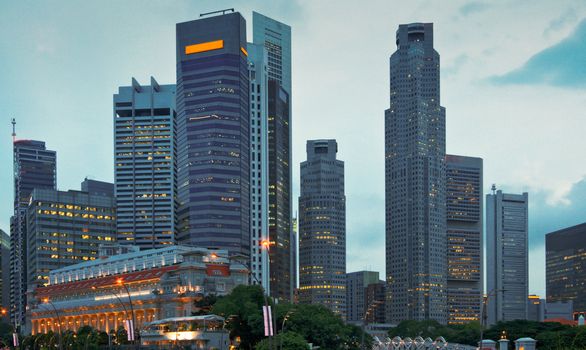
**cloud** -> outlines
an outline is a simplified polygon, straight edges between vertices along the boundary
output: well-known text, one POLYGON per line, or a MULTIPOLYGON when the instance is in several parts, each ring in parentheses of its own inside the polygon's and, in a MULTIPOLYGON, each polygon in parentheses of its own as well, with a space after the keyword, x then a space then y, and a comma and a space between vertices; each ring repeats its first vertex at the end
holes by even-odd
POLYGON ((474 2, 469 2, 464 5, 460 7, 459 11, 463 16, 467 16, 472 14, 477 13, 484 11, 490 7, 487 3, 472 1, 474 2))
POLYGON ((548 201, 550 193, 545 191, 529 191, 529 240, 530 250, 543 245, 545 234, 567 227, 586 222, 586 183, 586 176, 572 186, 562 201, 557 201, 555 205, 548 201))
POLYGON ((532 85, 549 85, 559 87, 574 88, 578 88, 582 89, 586 88, 586 41, 586 19, 584 19, 569 36, 560 42, 534 55, 522 66, 512 71, 500 76, 493 76, 488 80, 497 85, 510 85, 514 84, 521 85, 525 84, 532 85))
POLYGON ((578 18, 575 9, 569 8, 557 18, 550 21, 549 25, 544 31, 544 36, 547 37, 552 33, 561 29, 565 27, 566 25, 574 23, 578 18))

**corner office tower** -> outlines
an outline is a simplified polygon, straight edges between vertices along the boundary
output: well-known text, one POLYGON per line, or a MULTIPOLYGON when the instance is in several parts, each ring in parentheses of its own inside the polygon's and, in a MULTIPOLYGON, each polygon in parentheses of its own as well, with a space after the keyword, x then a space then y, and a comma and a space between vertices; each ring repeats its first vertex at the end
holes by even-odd
POLYGON ((386 264, 389 303, 387 311, 388 323, 398 323, 403 320, 416 320, 433 319, 445 324, 447 320, 447 305, 446 287, 447 281, 446 228, 445 138, 445 109, 440 104, 439 54, 433 49, 433 23, 415 23, 399 26, 396 36, 397 51, 390 56, 390 108, 385 111, 386 264))
POLYGON ((250 155, 249 114, 249 81, 247 63, 246 22, 239 13, 235 12, 177 24, 177 56, 178 196, 179 202, 177 243, 224 249, 233 254, 250 255, 249 204, 250 155))

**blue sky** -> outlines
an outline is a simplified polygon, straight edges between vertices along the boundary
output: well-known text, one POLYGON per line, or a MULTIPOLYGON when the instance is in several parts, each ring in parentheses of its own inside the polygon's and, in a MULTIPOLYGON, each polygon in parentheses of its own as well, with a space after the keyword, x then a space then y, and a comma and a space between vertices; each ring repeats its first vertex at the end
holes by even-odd
POLYGON ((199 13, 234 7, 251 23, 252 9, 293 26, 293 125, 294 188, 298 195, 299 162, 305 158, 305 140, 313 138, 337 138, 340 158, 346 162, 348 272, 367 268, 384 272, 384 150, 383 133, 384 111, 388 106, 388 58, 395 49, 394 36, 399 23, 435 22, 435 46, 441 56, 441 99, 447 110, 447 152, 484 158, 486 192, 494 182, 505 191, 530 193, 530 291, 544 295, 545 286, 543 237, 546 232, 586 221, 586 163, 582 162, 586 143, 586 97, 586 3, 580 0, 410 1, 373 0, 359 4, 354 1, 168 1, 112 0, 79 2, 62 0, 1 2, 0 7, 0 79, 0 173, 0 228, 7 232, 12 202, 12 152, 10 118, 16 117, 18 137, 46 140, 48 147, 58 152, 58 188, 76 189, 85 176, 112 182, 112 96, 120 85, 129 85, 132 76, 145 84, 152 74, 161 84, 175 82, 174 23, 198 18, 199 13))

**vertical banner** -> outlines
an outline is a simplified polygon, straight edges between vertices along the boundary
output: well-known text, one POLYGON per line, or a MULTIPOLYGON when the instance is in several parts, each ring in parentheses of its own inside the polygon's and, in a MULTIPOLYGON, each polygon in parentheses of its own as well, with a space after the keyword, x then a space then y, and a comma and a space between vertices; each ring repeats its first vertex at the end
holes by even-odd
POLYGON ((18 335, 17 333, 13 333, 13 345, 14 347, 18 347, 19 346, 19 342, 18 335))
POLYGON ((125 320, 125 327, 127 334, 127 340, 130 341, 134 341, 135 339, 133 323, 133 320, 127 320, 129 319, 125 320))
POLYGON ((264 335, 267 336, 273 336, 273 330, 272 319, 271 306, 263 306, 263 311, 264 331, 264 335))

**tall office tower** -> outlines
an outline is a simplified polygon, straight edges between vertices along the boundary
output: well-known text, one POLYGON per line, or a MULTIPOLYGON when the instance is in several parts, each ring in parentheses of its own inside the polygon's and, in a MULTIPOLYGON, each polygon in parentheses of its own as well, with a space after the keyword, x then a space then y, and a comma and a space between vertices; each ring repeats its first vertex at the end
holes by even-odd
POLYGON ((31 200, 27 210, 27 276, 28 290, 32 291, 39 286, 47 285, 50 271, 67 266, 99 258, 98 251, 99 245, 103 243, 113 243, 116 239, 115 202, 114 197, 73 190, 67 191, 59 191, 51 189, 34 189, 31 195, 31 200))
MULTIPOLYGON (((10 236, 0 229, 0 275, 1 281, 0 285, 1 301, 0 299, 1 307, 5 310, 10 310, 10 236)), ((0 314, 0 318, 1 318, 6 322, 8 322, 8 315, 0 314)))
POLYGON ((33 189, 56 189, 56 152, 46 149, 44 142, 31 140, 15 140, 13 146, 14 174, 14 214, 11 219, 10 256, 10 286, 11 323, 19 326, 24 325, 25 317, 27 283, 26 279, 27 269, 26 212, 33 189))
MULTIPOLYGON (((114 111, 114 163, 115 192, 117 211, 117 234, 119 243, 135 244, 144 249, 156 248, 166 244, 175 244, 176 215, 176 139, 175 85, 160 85, 151 76, 151 86, 141 86, 133 77, 131 86, 119 87, 118 94, 113 95, 114 111)), ((91 187, 96 191, 97 184, 93 183, 91 187)))
POLYGON ((291 216, 292 201, 291 162, 291 113, 292 109, 291 100, 291 28, 287 25, 253 11, 253 42, 266 48, 268 56, 268 74, 269 80, 268 98, 269 108, 268 121, 269 179, 269 234, 272 244, 270 248, 270 267, 272 296, 286 300, 291 300, 294 287, 296 286, 296 269, 293 262, 296 243, 291 241, 291 231, 292 227, 291 216))
POLYGON ((344 162, 336 159, 337 149, 337 142, 333 140, 309 140, 307 144, 307 160, 301 163, 301 191, 299 199, 299 270, 300 278, 299 299, 301 303, 324 305, 337 314, 345 318, 346 314, 346 255, 345 205, 344 182, 344 162))
POLYGON ((528 194, 506 194, 496 190, 494 184, 492 188, 493 193, 486 196, 486 253, 487 289, 488 299, 487 312, 488 324, 494 324, 500 321, 507 321, 527 318, 528 281, 528 194))
POLYGON ((548 305, 558 302, 573 302, 573 311, 576 318, 581 314, 586 316, 586 222, 578 225, 566 228, 546 234, 546 287, 547 301, 548 305))
POLYGON ((365 319, 367 310, 372 306, 365 304, 366 294, 365 296, 366 288, 370 285, 379 283, 379 273, 374 271, 357 271, 357 272, 346 273, 346 305, 347 309, 346 314, 346 320, 352 322, 361 322, 365 319))
POLYGON ((451 155, 446 155, 447 243, 447 261, 448 267, 447 284, 448 324, 462 324, 479 320, 483 289, 483 208, 483 160, 479 158, 451 155))
POLYGON ((178 212, 179 225, 178 241, 185 244, 226 249, 232 254, 250 255, 250 134, 249 83, 246 44, 246 22, 239 13, 235 12, 177 24, 177 97, 178 119, 178 193, 180 208, 178 212))
POLYGON ((447 274, 446 229, 445 144, 445 108, 440 105, 440 58, 433 46, 433 23, 413 23, 400 26, 396 34, 397 51, 390 56, 390 108, 385 111, 386 268, 388 288, 388 322, 397 323, 403 320, 415 320, 434 319, 444 324, 447 320, 447 297, 446 292, 447 274))
POLYGON ((261 283, 267 294, 270 294, 269 254, 268 250, 270 246, 269 233, 268 165, 268 94, 267 53, 264 46, 248 43, 247 46, 249 65, 250 93, 250 187, 250 199, 251 269, 254 276, 250 282, 252 284, 261 283))

